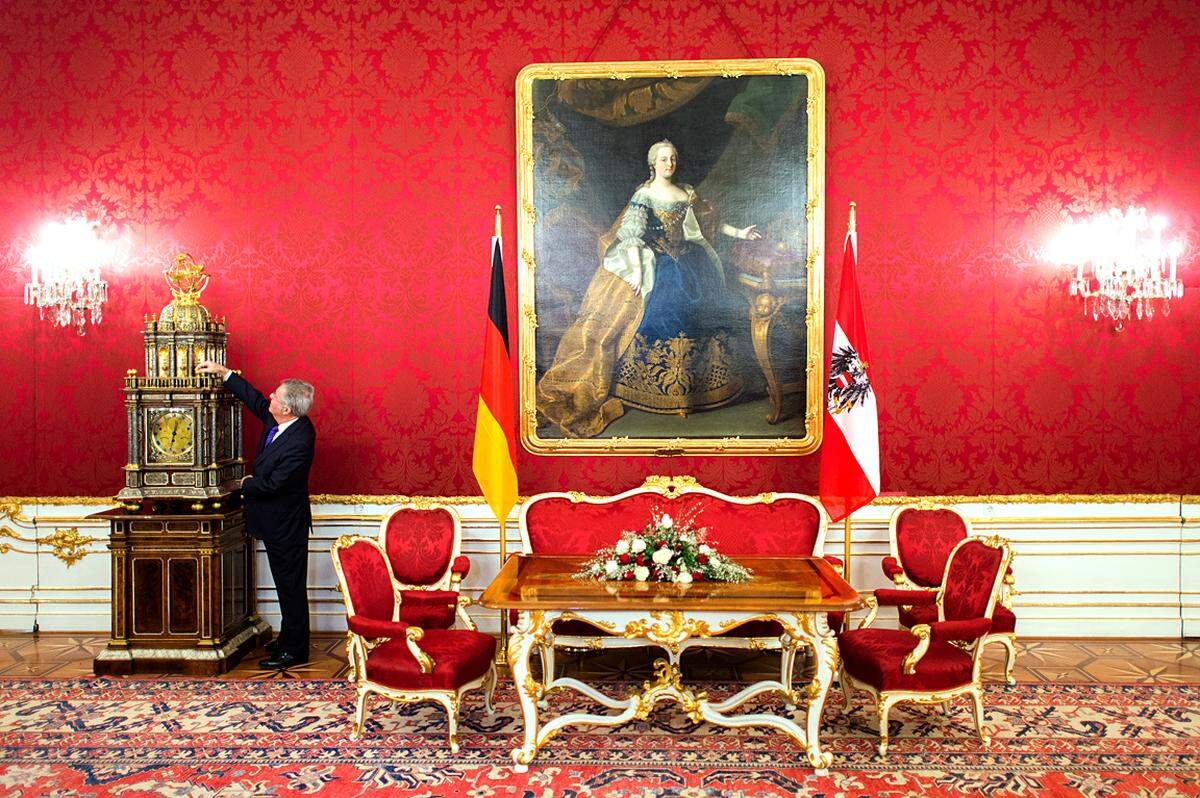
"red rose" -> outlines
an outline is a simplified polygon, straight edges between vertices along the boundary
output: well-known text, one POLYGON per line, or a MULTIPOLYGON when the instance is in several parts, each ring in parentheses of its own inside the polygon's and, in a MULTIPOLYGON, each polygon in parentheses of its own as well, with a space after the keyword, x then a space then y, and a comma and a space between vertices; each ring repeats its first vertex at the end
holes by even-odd
POLYGON ((638 554, 636 558, 636 563, 640 566, 644 565, 644 554, 638 554))
POLYGON ((701 572, 693 572, 692 576, 694 582, 699 582, 704 581, 705 575, 701 572))
POLYGON ((706 554, 700 553, 697 558, 697 562, 702 565, 707 563, 709 558, 706 554))
POLYGON ((631 559, 628 554, 622 554, 617 557, 619 563, 623 565, 629 563, 631 559))
POLYGON ((629 581, 633 579, 633 575, 632 571, 625 571, 622 575, 622 580, 629 581))

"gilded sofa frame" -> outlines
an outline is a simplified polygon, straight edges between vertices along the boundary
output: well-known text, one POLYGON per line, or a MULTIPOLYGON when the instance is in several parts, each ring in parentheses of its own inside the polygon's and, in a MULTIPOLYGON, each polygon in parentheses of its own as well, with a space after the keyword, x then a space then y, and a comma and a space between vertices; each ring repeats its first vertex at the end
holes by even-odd
MULTIPOLYGON (((809 496, 797 493, 771 492, 742 497, 731 496, 700 485, 693 476, 665 477, 651 476, 639 487, 612 496, 594 496, 578 492, 548 492, 532 496, 520 506, 519 525, 523 554, 534 554, 529 535, 527 517, 528 509, 542 499, 565 498, 572 502, 597 505, 612 504, 635 495, 656 494, 668 499, 691 494, 701 494, 732 504, 748 505, 772 503, 779 499, 796 499, 813 506, 818 512, 819 520, 812 556, 821 558, 830 518, 821 503, 809 496)), ((712 636, 708 637, 688 637, 656 643, 667 653, 670 667, 678 668, 684 651, 698 647, 761 651, 778 649, 781 653, 781 681, 789 690, 792 684, 796 657, 801 644, 789 638, 763 637, 712 636)), ((598 650, 646 647, 646 641, 615 635, 577 636, 557 635, 548 630, 539 640, 538 650, 541 658, 544 684, 549 686, 555 671, 555 649, 598 650)))

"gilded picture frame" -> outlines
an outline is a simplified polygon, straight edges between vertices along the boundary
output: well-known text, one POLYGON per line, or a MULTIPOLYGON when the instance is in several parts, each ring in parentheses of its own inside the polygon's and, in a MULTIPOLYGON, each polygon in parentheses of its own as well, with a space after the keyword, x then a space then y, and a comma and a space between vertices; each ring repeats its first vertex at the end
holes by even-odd
POLYGON ((804 59, 532 64, 519 72, 516 89, 517 187, 518 194, 520 435, 525 448, 538 455, 701 455, 802 455, 817 450, 822 440, 825 159, 825 79, 817 61, 804 59))

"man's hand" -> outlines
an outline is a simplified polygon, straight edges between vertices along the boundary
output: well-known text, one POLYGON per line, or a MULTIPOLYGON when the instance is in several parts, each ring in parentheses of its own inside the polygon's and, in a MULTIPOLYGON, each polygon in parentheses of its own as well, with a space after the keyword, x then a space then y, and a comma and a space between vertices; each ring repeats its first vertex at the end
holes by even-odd
POLYGON ((196 369, 197 373, 204 374, 214 374, 223 378, 232 370, 222 364, 209 360, 203 360, 197 364, 196 369))

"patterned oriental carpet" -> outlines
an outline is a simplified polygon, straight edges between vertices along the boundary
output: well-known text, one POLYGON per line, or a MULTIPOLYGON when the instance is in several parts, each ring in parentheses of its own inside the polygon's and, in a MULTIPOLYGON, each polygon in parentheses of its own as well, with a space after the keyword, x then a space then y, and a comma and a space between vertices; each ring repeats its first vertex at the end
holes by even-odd
MULTIPOLYGON (((889 757, 877 757, 874 710, 859 701, 843 716, 840 692, 826 707, 823 741, 836 758, 829 776, 815 777, 787 736, 767 730, 733 730, 692 724, 675 705, 661 705, 648 721, 611 729, 568 729, 550 741, 527 774, 513 773, 508 756, 520 725, 512 690, 503 685, 497 692, 497 714, 489 717, 476 697, 464 706, 460 754, 449 753, 442 712, 432 705, 404 706, 374 698, 364 741, 348 740, 353 693, 345 681, 94 680, 0 680, 0 796, 211 796, 358 795, 386 787, 393 795, 542 796, 855 796, 1071 795, 1173 798, 1200 794, 1200 685, 1026 684, 988 687, 987 724, 995 732, 989 747, 979 745, 966 701, 956 704, 950 715, 926 706, 893 710, 889 757)), ((583 703, 559 693, 551 699, 555 712, 583 703)))

